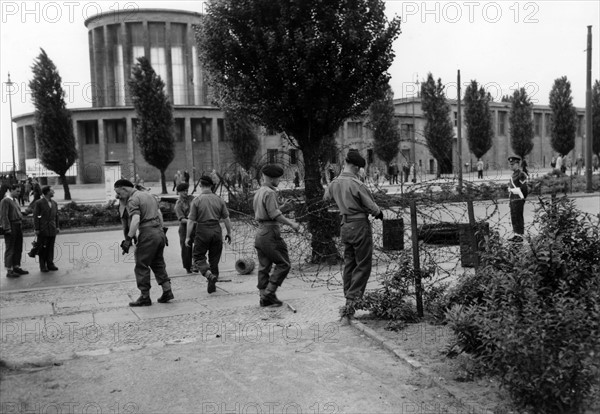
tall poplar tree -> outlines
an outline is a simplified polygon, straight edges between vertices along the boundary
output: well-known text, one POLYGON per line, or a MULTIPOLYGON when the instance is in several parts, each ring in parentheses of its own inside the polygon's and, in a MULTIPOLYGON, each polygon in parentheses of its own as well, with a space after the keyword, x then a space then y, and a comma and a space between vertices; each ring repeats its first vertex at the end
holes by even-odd
POLYGON ((145 161, 159 170, 161 177, 162 194, 167 194, 165 171, 174 158, 173 118, 172 105, 165 92, 165 85, 160 76, 156 74, 148 59, 144 56, 137 58, 138 62, 132 68, 132 76, 128 82, 133 102, 139 120, 136 131, 136 138, 145 161))
POLYGON ((390 78, 388 70, 394 58, 392 43, 400 32, 400 19, 386 20, 384 0, 210 0, 201 26, 196 27, 196 39, 200 49, 202 63, 209 73, 220 106, 245 111, 262 125, 272 130, 281 131, 294 138, 303 154, 306 204, 308 209, 308 228, 311 234, 312 262, 320 262, 338 255, 332 231, 323 231, 327 210, 322 199, 324 191, 321 181, 320 154, 324 140, 334 135, 346 119, 361 116, 373 101, 381 97, 390 78))
POLYGON ((70 190, 66 177, 66 173, 73 164, 77 158, 77 154, 71 114, 67 108, 64 99, 65 94, 61 84, 62 80, 55 65, 42 48, 32 67, 33 77, 29 84, 35 109, 34 115, 35 121, 35 136, 41 164, 46 168, 58 174, 63 186, 65 200, 71 200, 70 190))
POLYGON ((388 164, 396 157, 399 151, 400 135, 398 127, 398 122, 394 115, 393 92, 389 86, 383 98, 372 103, 369 110, 369 119, 366 125, 373 130, 374 151, 378 158, 388 164))
POLYGON ((438 179, 442 173, 450 173, 452 170, 452 142, 454 135, 452 121, 450 116, 451 108, 446 98, 444 91, 445 88, 439 77, 436 84, 432 74, 430 72, 426 81, 421 84, 421 103, 426 121, 424 131, 424 135, 430 152, 437 161, 438 165, 437 175, 438 179))
POLYGON ((509 116, 510 139, 510 143, 514 153, 524 159, 532 151, 533 147, 534 128, 533 121, 533 105, 524 87, 516 90, 515 90, 511 99, 511 108, 509 116))
POLYGON ((549 100, 550 107, 552 111, 551 122, 551 145, 554 150, 563 156, 567 155, 575 147, 575 139, 577 128, 577 116, 575 108, 572 102, 571 89, 571 85, 566 76, 556 79, 550 93, 549 100))
POLYGON ((492 139, 494 135, 493 124, 493 120, 489 105, 491 101, 491 95, 486 92, 484 88, 479 86, 476 80, 472 80, 470 85, 466 88, 464 97, 465 107, 465 119, 467 134, 467 139, 470 151, 474 154, 477 159, 482 158, 489 150, 492 146, 492 139))

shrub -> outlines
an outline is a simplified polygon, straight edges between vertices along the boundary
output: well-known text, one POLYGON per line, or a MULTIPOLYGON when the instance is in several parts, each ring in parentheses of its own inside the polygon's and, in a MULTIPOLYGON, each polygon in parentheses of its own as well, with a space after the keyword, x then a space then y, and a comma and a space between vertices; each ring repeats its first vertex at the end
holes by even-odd
POLYGON ((556 413, 579 412, 598 381, 600 370, 600 257, 600 233, 597 220, 576 210, 573 201, 563 198, 553 205, 543 204, 536 216, 540 224, 540 233, 517 251, 514 247, 504 245, 498 240, 491 240, 483 257, 481 271, 490 275, 481 297, 477 295, 471 308, 455 306, 447 314, 448 323, 457 335, 456 349, 474 353, 482 369, 500 376, 502 383, 519 406, 537 413, 556 413))

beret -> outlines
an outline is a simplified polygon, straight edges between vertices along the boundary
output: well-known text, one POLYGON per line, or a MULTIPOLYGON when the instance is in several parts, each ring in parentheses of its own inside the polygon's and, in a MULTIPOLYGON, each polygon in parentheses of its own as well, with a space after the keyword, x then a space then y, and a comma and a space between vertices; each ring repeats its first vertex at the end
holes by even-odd
POLYGON ((133 188, 134 186, 132 182, 126 179, 118 179, 114 184, 114 188, 127 187, 133 188))
POLYGON ((213 181, 211 177, 206 175, 204 175, 200 177, 200 181, 201 185, 206 186, 212 186, 214 185, 213 181))
POLYGON ((508 157, 508 161, 510 162, 511 161, 521 161, 521 157, 520 157, 516 155, 512 155, 508 157))
POLYGON ((360 168, 364 168, 366 164, 366 163, 365 159, 361 156, 357 150, 349 150, 346 157, 346 162, 354 165, 360 168))
POLYGON ((261 171, 263 174, 272 178, 277 178, 282 176, 284 172, 283 168, 280 166, 276 164, 268 164, 263 167, 261 171))
POLYGON ((189 185, 185 183, 182 183, 177 185, 176 190, 178 192, 185 191, 189 189, 189 185))

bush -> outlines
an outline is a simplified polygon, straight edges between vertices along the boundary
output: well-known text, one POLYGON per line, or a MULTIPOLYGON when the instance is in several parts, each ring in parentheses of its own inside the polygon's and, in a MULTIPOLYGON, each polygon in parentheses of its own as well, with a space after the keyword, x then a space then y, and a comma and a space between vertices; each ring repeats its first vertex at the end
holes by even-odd
MULTIPOLYGON (((492 239, 482 259, 481 271, 490 275, 482 296, 473 295, 471 308, 453 307, 447 314, 448 323, 457 334, 457 349, 473 353, 482 370, 497 374, 518 406, 538 413, 555 413, 580 412, 598 380, 600 372, 600 257, 600 232, 596 220, 576 210, 572 201, 564 198, 552 205, 544 204, 536 214, 540 225, 540 233, 530 240, 529 247, 520 245, 519 250, 492 239)), ((476 292, 482 285, 474 282, 476 292)))

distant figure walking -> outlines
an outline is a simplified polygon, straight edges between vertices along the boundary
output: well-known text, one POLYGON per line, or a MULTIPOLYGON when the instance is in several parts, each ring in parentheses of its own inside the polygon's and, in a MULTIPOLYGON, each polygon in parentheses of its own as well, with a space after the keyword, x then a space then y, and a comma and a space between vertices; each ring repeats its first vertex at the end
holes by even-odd
POLYGON ((478 159, 477 165, 478 179, 483 179, 483 172, 484 164, 482 160, 480 159, 478 159))

